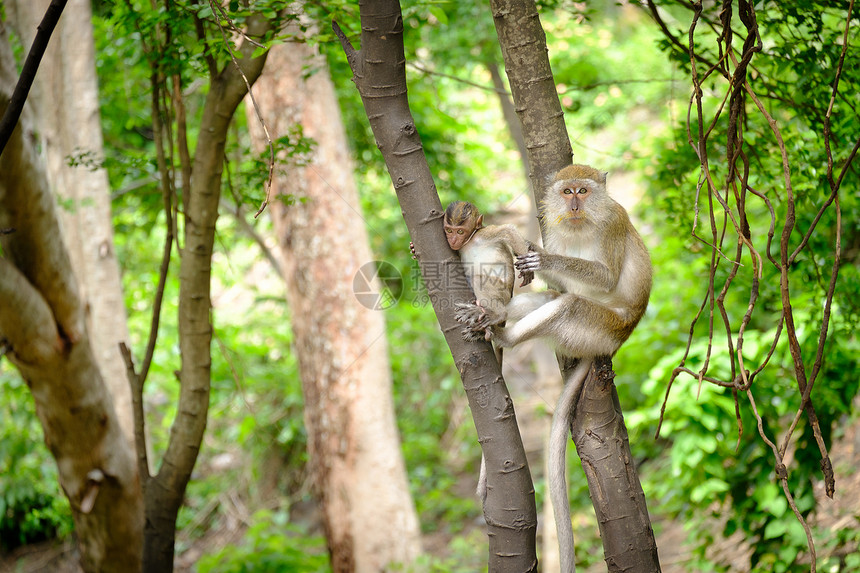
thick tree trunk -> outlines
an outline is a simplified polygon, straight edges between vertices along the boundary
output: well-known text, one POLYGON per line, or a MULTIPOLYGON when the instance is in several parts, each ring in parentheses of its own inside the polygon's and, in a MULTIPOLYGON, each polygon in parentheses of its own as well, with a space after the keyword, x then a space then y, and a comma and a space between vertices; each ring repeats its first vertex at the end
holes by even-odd
MULTIPOLYGON (((83 308, 68 255, 61 238, 54 196, 49 193, 45 172, 34 147, 34 134, 23 118, 0 158, 0 228, 15 230, 0 236, 0 339, 12 348, 6 355, 19 370, 31 390, 47 444, 58 465, 59 480, 71 506, 80 543, 84 570, 93 572, 140 571, 143 506, 136 463, 118 421, 110 395, 91 350, 83 308)), ((14 84, 16 69, 6 35, 0 25, 0 114, 4 111, 14 84)))
POLYGON ((546 48, 546 39, 534 0, 489 0, 516 111, 522 124, 530 174, 536 204, 540 203, 548 181, 560 169, 570 164, 573 156, 546 48))
MULTIPOLYGON (((145 486, 146 522, 144 549, 144 571, 158 573, 172 571, 177 516, 200 449, 207 422, 210 389, 212 324, 211 319, 211 262, 220 195, 226 137, 235 111, 247 91, 245 80, 231 61, 222 71, 210 79, 209 91, 204 105, 194 159, 193 176, 188 194, 185 198, 184 243, 180 272, 179 317, 179 339, 182 364, 180 375, 180 396, 177 416, 171 428, 169 443, 158 472, 145 486)), ((241 48, 242 57, 238 60, 249 83, 253 84, 262 70, 266 55, 251 59, 255 47, 246 41, 241 48)), ((253 38, 260 38, 272 25, 262 17, 256 14, 248 19, 246 33, 253 38)))
MULTIPOLYGON (((84 305, 91 344, 100 370, 111 393, 120 424, 130 444, 134 444, 130 389, 118 344, 129 339, 119 268, 114 248, 110 206, 110 191, 106 170, 86 162, 99 162, 103 157, 103 143, 101 130, 90 0, 69 0, 45 54, 30 97, 42 151, 47 160, 48 178, 52 191, 62 199, 64 207, 60 211, 61 226, 84 305), (69 165, 69 158, 81 158, 84 162, 74 166, 69 165)), ((17 31, 26 45, 30 44, 50 0, 15 0, 17 31)))
POLYGON ((586 475, 604 547, 605 561, 609 572, 626 572, 652 573, 660 571, 657 549, 644 495, 630 450, 629 440, 615 386, 612 382, 614 375, 611 369, 611 360, 596 361, 597 375, 589 377, 573 417, 572 435, 586 475))
POLYGON ((454 305, 475 300, 458 257, 448 246, 441 223, 443 212, 408 103, 406 86, 402 15, 397 0, 368 0, 360 4, 361 28, 361 50, 355 50, 340 29, 336 27, 378 146, 383 155, 410 234, 414 242, 431 302, 462 379, 486 462, 487 474, 487 495, 484 508, 489 540, 489 570, 494 571, 536 571, 536 512, 533 486, 512 402, 491 346, 488 342, 465 342, 461 336, 462 327, 454 318, 454 305))
MULTIPOLYGON (((271 135, 283 134, 296 123, 304 127, 303 134, 316 142, 309 166, 289 166, 276 179, 274 193, 295 196, 293 205, 275 199, 269 204, 279 244, 304 392, 310 459, 316 492, 321 503, 323 519, 334 572, 372 572, 390 570, 394 563, 410 564, 420 553, 420 529, 409 491, 394 415, 386 334, 382 309, 372 309, 356 297, 354 281, 359 270, 375 269, 353 174, 352 164, 338 105, 324 59, 310 44, 296 43, 274 47, 254 92, 271 135), (306 69, 315 71, 305 78, 306 69)), ((252 107, 248 105, 248 122, 258 148, 265 148, 265 139, 252 107)), ((379 283, 370 284, 379 293, 379 283)))

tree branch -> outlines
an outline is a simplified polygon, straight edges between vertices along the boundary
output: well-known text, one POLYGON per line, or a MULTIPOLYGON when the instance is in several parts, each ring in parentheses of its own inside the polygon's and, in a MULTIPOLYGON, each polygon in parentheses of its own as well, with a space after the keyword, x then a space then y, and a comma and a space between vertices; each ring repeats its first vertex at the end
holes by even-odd
POLYGON ((343 47, 372 129, 384 158, 408 229, 419 256, 419 262, 436 315, 463 382, 487 466, 487 497, 484 508, 489 538, 489 570, 494 571, 536 571, 536 511, 533 486, 512 403, 491 346, 488 342, 465 342, 461 335, 462 326, 454 318, 454 304, 470 302, 474 298, 458 258, 448 246, 441 223, 443 211, 409 107, 406 85, 402 14, 397 0, 368 0, 360 4, 362 37, 360 50, 355 50, 336 22, 333 28, 343 47))
POLYGON ((14 129, 17 124, 43 56, 47 48, 50 38, 68 0, 52 0, 39 26, 10 101, 0 122, 0 154, 4 150, 14 129))

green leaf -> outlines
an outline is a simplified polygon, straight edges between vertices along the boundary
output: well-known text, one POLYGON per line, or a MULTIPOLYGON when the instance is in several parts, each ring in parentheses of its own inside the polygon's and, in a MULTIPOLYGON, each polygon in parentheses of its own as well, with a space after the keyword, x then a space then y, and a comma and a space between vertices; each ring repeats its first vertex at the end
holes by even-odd
POLYGON ((766 525, 765 530, 763 535, 765 539, 774 539, 782 536, 787 532, 788 528, 784 520, 773 520, 766 525))

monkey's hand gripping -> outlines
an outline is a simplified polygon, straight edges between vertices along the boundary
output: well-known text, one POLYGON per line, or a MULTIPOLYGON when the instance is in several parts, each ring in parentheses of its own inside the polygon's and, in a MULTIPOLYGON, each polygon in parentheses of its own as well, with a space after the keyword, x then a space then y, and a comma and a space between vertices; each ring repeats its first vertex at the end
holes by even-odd
MULTIPOLYGON (((529 276, 533 277, 535 272, 540 270, 543 268, 542 261, 542 253, 533 246, 530 245, 528 252, 522 255, 517 256, 514 265, 517 271, 519 271, 521 277, 529 276)), ((524 279, 524 284, 526 284, 524 279)))
POLYGON ((493 312, 486 308, 481 306, 477 300, 473 303, 457 303, 455 306, 455 319, 466 326, 462 332, 464 340, 469 341, 489 340, 491 336, 491 326, 504 322, 505 318, 496 316, 493 312))

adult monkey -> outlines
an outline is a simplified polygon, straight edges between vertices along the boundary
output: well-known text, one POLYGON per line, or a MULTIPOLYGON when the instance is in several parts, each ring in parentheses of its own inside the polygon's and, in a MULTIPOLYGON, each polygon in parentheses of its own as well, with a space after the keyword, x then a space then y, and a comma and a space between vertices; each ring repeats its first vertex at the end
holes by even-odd
POLYGON ((586 165, 570 165, 556 173, 540 205, 540 214, 543 220, 545 248, 531 246, 530 252, 518 257, 514 267, 523 272, 537 272, 552 289, 546 291, 516 295, 507 306, 505 317, 490 316, 476 305, 463 305, 456 317, 474 331, 485 331, 499 347, 509 347, 534 338, 544 338, 554 345, 561 356, 580 359, 559 399, 552 421, 549 451, 549 488, 558 531, 562 572, 575 572, 573 539, 565 474, 566 447, 570 417, 594 358, 600 356, 612 356, 629 336, 645 312, 650 294, 652 271, 648 252, 624 208, 607 195, 606 174, 586 165), (512 326, 501 326, 503 320, 516 321, 512 326))

